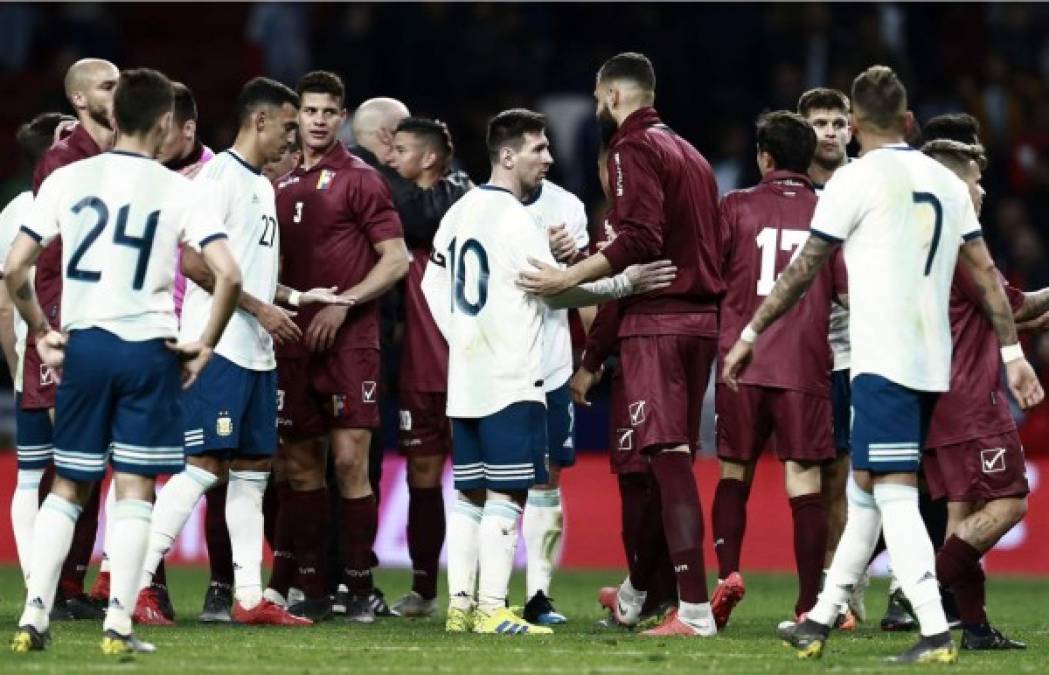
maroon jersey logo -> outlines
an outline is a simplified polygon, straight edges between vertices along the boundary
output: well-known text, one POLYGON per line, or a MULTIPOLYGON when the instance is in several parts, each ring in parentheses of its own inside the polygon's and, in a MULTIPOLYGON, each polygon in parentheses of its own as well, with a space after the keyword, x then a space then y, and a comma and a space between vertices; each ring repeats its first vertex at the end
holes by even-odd
POLYGON ((646 400, 640 400, 629 404, 629 412, 631 425, 636 426, 644 422, 646 418, 646 400))
POLYGON ((624 452, 630 452, 633 448, 633 434, 634 430, 629 428, 617 428, 616 432, 618 440, 618 450, 624 452))
POLYGON ((362 402, 375 404, 375 397, 377 386, 375 381, 364 381, 362 384, 362 402))
POLYGON ((45 364, 40 364, 40 375, 39 379, 41 387, 48 386, 52 386, 56 384, 55 373, 53 369, 45 364))

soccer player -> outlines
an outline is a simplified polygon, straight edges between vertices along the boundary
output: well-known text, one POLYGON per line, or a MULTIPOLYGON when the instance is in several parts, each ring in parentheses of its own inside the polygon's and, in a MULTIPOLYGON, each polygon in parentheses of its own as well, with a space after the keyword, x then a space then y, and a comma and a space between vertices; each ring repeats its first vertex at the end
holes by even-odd
MULTIPOLYGON (((844 267, 839 254, 834 265, 825 267, 786 320, 772 328, 763 349, 741 377, 738 391, 729 388, 720 377, 716 389, 717 437, 721 474, 712 509, 712 525, 720 577, 711 604, 719 630, 725 626, 735 605, 743 598, 746 589, 740 571, 740 556, 746 522, 746 505, 757 459, 768 444, 772 444, 784 466, 784 480, 794 523, 794 545, 799 587, 793 615, 799 618, 813 607, 818 593, 828 531, 827 514, 821 494, 821 464, 835 459, 829 379, 831 358, 827 335, 832 299, 845 291, 844 267)), ((724 358, 741 330, 809 236, 809 225, 818 199, 807 175, 817 143, 812 126, 796 113, 781 111, 764 114, 757 123, 757 160, 762 179, 756 187, 729 192, 720 203, 725 262, 722 271, 728 287, 720 307, 719 354, 724 358)))
MULTIPOLYGON (((664 530, 677 575, 680 593, 679 611, 646 635, 712 636, 717 632, 708 600, 702 549, 703 527, 698 492, 692 470, 692 453, 698 448, 702 399, 716 352, 718 298, 725 292, 720 270, 721 240, 717 211, 717 187, 712 169, 700 153, 663 123, 653 106, 655 95, 655 75, 651 62, 642 54, 624 53, 610 58, 598 72, 595 93, 599 123, 616 130, 610 145, 609 164, 616 240, 603 250, 566 269, 531 274, 536 292, 554 293, 574 285, 663 255, 671 259, 679 272, 670 288, 622 303, 620 352, 633 436, 642 451, 652 456, 652 470, 660 490, 664 530)), ((637 624, 646 593, 630 579, 620 586, 616 618, 627 625, 637 624)))
POLYGON ((413 577, 411 590, 392 605, 393 612, 406 617, 431 616, 436 610, 436 590, 440 553, 445 540, 446 524, 441 482, 446 457, 451 452, 451 426, 446 415, 448 346, 433 319, 422 293, 421 284, 433 245, 433 237, 445 212, 473 186, 464 172, 449 172, 454 149, 447 128, 438 122, 423 118, 405 118, 398 124, 393 139, 392 165, 401 177, 415 186, 413 191, 402 191, 398 207, 411 257, 409 271, 404 281, 404 327, 399 387, 399 424, 401 453, 406 456, 409 497, 407 528, 408 551, 412 561, 413 577))
POLYGON ((818 657, 853 584, 863 575, 881 528, 897 575, 920 620, 921 639, 893 661, 906 663, 955 662, 957 655, 940 600, 933 550, 918 510, 917 472, 930 417, 938 394, 948 389, 950 374, 950 332, 947 297, 958 258, 982 293, 984 310, 994 323, 1011 387, 1021 406, 1027 408, 1043 399, 1042 389, 1020 349, 1007 300, 996 277, 965 185, 941 165, 905 145, 904 136, 910 120, 905 88, 889 67, 873 66, 854 78, 851 95, 853 124, 862 149, 862 157, 837 171, 818 202, 809 237, 798 257, 781 276, 724 361, 725 382, 737 388, 739 374, 752 357, 758 336, 798 300, 842 241, 849 274, 850 329, 853 420, 851 442, 853 473, 847 491, 849 510, 845 528, 818 602, 802 623, 781 624, 779 633, 805 658, 818 657))
POLYGON ((289 286, 336 286, 353 305, 334 305, 316 311, 307 307, 295 317, 306 338, 301 342, 278 346, 278 423, 291 491, 280 507, 294 524, 299 580, 307 599, 290 610, 316 620, 330 616, 332 609, 324 566, 329 521, 323 441, 329 439, 342 506, 343 573, 349 587, 345 618, 358 622, 374 622, 372 569, 372 549, 377 527, 377 506, 368 475, 368 452, 373 429, 379 426, 379 360, 378 305, 375 301, 407 273, 409 263, 400 223, 385 182, 377 172, 344 148, 336 136, 345 119, 344 86, 336 74, 317 70, 302 77, 297 88, 301 99, 299 126, 303 150, 303 162, 277 184, 276 197, 283 258, 282 281, 289 286))
MULTIPOLYGON (((1000 368, 992 324, 980 313, 980 295, 967 270, 957 269, 952 286, 950 303, 953 349, 950 390, 941 396, 931 420, 928 439, 929 450, 923 458, 924 473, 933 499, 948 498, 947 539, 935 557, 939 582, 953 590, 962 623, 962 650, 1025 649, 1026 644, 1008 638, 989 624, 985 606, 985 576, 979 560, 1026 513, 1028 488, 1023 450, 1008 404, 1008 396, 1000 380, 1000 368)), ((980 183, 984 158, 980 147, 948 139, 929 141, 921 150, 947 167, 966 183, 978 215, 985 193, 980 183)), ((1010 301, 1017 323, 1037 317, 1049 309, 1049 289, 1033 293, 1022 293, 1002 278, 1002 284, 1010 301)))
POLYGON ((122 73, 113 96, 114 123, 120 134, 114 151, 57 170, 39 187, 31 216, 8 254, 6 284, 36 340, 41 361, 63 373, 56 399, 55 455, 56 479, 36 518, 27 601, 11 646, 16 653, 43 649, 48 641, 48 613, 79 512, 111 460, 118 499, 107 519, 111 529, 111 594, 103 628, 102 653, 112 655, 154 651, 154 647, 133 636, 131 614, 150 527, 155 475, 180 471, 183 461, 178 429, 181 425, 179 359, 183 384, 191 386, 207 363, 234 308, 240 287, 240 273, 226 244, 223 227, 206 194, 193 189, 189 181, 152 161, 171 124, 173 97, 170 81, 159 72, 143 69, 122 73), (174 344, 177 328, 172 296, 176 249, 180 242, 199 247, 215 280, 215 303, 201 332, 193 342, 174 344), (51 328, 28 280, 29 269, 42 247, 61 234, 65 241, 61 268, 64 272, 62 332, 51 328))
POLYGON ((374 168, 393 167, 397 156, 394 145, 394 136, 399 123, 411 115, 405 104, 397 99, 386 97, 376 97, 362 102, 354 112, 351 127, 356 145, 351 149, 358 157, 374 168))
POLYGON ((215 153, 200 140, 197 133, 198 115, 197 105, 192 92, 184 83, 173 82, 175 94, 174 121, 172 128, 162 146, 158 158, 166 167, 192 179, 215 153))

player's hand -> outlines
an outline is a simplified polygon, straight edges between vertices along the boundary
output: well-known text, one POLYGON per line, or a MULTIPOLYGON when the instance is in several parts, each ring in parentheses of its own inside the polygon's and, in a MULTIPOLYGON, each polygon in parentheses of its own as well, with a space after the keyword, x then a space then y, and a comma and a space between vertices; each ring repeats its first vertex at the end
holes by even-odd
POLYGON ((1009 388, 1021 408, 1026 410, 1032 408, 1044 399, 1044 391, 1032 367, 1026 359, 1020 358, 1006 364, 1006 371, 1009 388))
POLYGON ((60 380, 60 370, 64 362, 67 337, 62 333, 53 329, 50 329, 37 338, 36 343, 37 351, 43 363, 54 371, 56 381, 60 380))
POLYGON ((584 367, 580 367, 573 376, 570 381, 569 386, 573 402, 588 407, 592 405, 586 398, 590 389, 599 382, 603 374, 604 369, 602 365, 595 374, 584 367))
POLYGON ((555 295, 567 289, 570 285, 568 275, 565 271, 528 256, 527 261, 537 270, 521 272, 517 283, 518 287, 527 292, 539 295, 548 296, 555 295))
POLYGON ((167 347, 177 355, 182 363, 182 388, 187 389, 196 381, 213 354, 213 349, 199 341, 184 343, 177 343, 173 340, 166 342, 167 347))
POLYGON ((306 331, 305 340, 307 348, 315 352, 328 350, 334 345, 336 334, 345 321, 348 310, 348 306, 338 305, 329 305, 316 314, 306 331))
POLYGON ((577 253, 577 249, 575 241, 563 223, 559 225, 548 228, 549 243, 551 252, 555 259, 560 262, 567 263, 571 261, 577 253))
POLYGON ((263 303, 257 311, 255 317, 266 331, 272 336, 276 344, 281 344, 287 342, 295 342, 302 338, 302 332, 292 319, 295 313, 272 304, 263 303))
POLYGON ((301 293, 299 297, 299 305, 304 306, 310 304, 343 305, 348 306, 352 306, 356 303, 357 298, 352 296, 344 298, 338 295, 336 285, 328 288, 315 288, 301 293))
POLYGON ((753 345, 742 340, 737 340, 736 342, 724 359, 722 375, 723 379, 732 391, 738 391, 738 378, 741 373, 753 358, 753 345))
POLYGON ((661 260, 648 263, 631 265, 624 270, 632 286, 632 294, 642 294, 669 287, 676 277, 676 268, 671 260, 661 260))

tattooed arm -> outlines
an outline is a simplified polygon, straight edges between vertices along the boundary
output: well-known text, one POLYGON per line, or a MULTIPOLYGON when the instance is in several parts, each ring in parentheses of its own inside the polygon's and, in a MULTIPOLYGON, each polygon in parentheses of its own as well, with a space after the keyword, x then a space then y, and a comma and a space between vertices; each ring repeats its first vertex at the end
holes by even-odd
POLYGON ((1014 312, 1014 320, 1018 323, 1030 321, 1041 316, 1049 311, 1049 288, 1045 288, 1038 291, 1024 293, 1024 301, 1020 308, 1014 312))

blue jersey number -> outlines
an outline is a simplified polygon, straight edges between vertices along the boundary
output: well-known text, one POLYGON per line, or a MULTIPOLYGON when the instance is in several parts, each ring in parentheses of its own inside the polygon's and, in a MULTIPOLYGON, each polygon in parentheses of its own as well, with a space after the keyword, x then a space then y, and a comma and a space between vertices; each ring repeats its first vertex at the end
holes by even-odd
POLYGON ((449 271, 453 274, 452 281, 452 312, 458 307, 460 311, 470 316, 475 316, 482 310, 487 301, 489 276, 490 271, 487 253, 483 246, 476 239, 468 239, 463 245, 457 262, 456 249, 456 240, 454 238, 448 248, 450 264, 449 271), (466 281, 466 260, 467 254, 473 254, 476 258, 479 271, 479 275, 477 280, 476 301, 471 303, 466 297, 465 289, 466 281))
POLYGON ((920 192, 913 192, 912 196, 914 204, 927 204, 931 206, 934 212, 934 228, 924 272, 926 277, 930 274, 931 268, 941 235, 943 216, 943 211, 941 203, 937 197, 932 193, 920 192))
MULTIPOLYGON (((115 244, 136 249, 139 253, 132 285, 135 290, 140 290, 143 286, 150 256, 161 211, 153 211, 147 217, 144 231, 141 237, 127 234, 127 222, 130 205, 124 205, 118 210, 113 240, 115 244)), ((67 266, 66 276, 71 279, 89 282, 96 282, 101 280, 102 272, 80 269, 81 260, 105 229, 109 219, 109 209, 102 200, 96 197, 86 197, 73 206, 71 210, 75 215, 89 208, 95 211, 96 221, 71 257, 67 266)))

